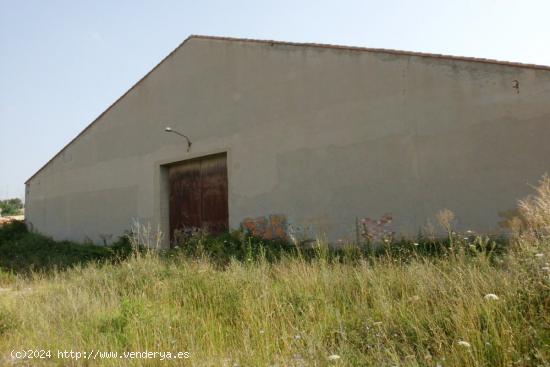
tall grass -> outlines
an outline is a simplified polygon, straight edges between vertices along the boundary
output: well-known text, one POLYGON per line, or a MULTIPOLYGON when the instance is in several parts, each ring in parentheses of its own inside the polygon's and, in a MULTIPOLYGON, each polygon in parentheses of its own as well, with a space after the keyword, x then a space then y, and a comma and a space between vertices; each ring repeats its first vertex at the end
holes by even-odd
MULTIPOLYGON (((89 265, 62 272, 35 274, 27 279, 14 279, 13 290, 0 296, 0 350, 6 359, 11 348, 122 351, 188 351, 191 355, 185 364, 199 366, 344 365, 348 366, 415 365, 474 366, 547 365, 550 360, 550 310, 549 271, 543 269, 547 252, 540 258, 537 254, 505 256, 497 266, 485 257, 457 257, 427 261, 420 259, 405 264, 386 258, 349 264, 320 260, 308 261, 290 257, 274 264, 260 260, 252 263, 232 262, 222 270, 206 259, 192 260, 183 257, 166 260, 151 253, 133 257, 121 264, 89 265), (336 354, 341 358, 333 362, 327 358, 336 354), (499 299, 486 298, 487 294, 495 294, 499 299)), ((167 362, 147 360, 104 360, 72 362, 73 365, 161 365, 167 362)), ((35 365, 47 364, 52 361, 34 360, 35 365)), ((72 364, 67 361, 56 361, 61 365, 72 364)))
MULTIPOLYGON (((431 244, 401 243, 398 251, 389 249, 373 257, 351 247, 340 253, 331 252, 321 241, 309 256, 280 252, 272 259, 263 247, 249 242, 236 250, 242 260, 217 261, 212 252, 224 244, 231 247, 231 238, 220 239, 206 252, 202 239, 191 248, 161 253, 154 251, 136 251, 123 262, 80 263, 66 270, 54 269, 39 272, 0 274, 0 365, 151 366, 163 365, 220 366, 550 366, 550 243, 537 227, 535 234, 527 227, 513 241, 508 251, 495 252, 482 237, 463 238, 449 229, 449 239, 435 257, 414 249, 431 244), (111 359, 81 360, 57 359, 57 350, 90 351, 188 351, 189 359, 172 361, 156 359, 111 359), (12 349, 44 349, 53 351, 53 359, 14 360, 9 357, 12 349)), ((531 212, 523 211, 523 221, 529 223, 531 212)), ((531 211, 540 217, 550 213, 542 211, 531 211)), ((132 238, 139 243, 142 232, 132 238)))

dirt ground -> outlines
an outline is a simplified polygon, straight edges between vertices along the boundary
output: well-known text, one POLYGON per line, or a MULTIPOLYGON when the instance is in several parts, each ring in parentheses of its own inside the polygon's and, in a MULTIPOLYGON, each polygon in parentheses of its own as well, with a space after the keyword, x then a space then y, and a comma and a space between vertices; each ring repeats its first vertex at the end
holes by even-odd
POLYGON ((0 217, 0 226, 9 223, 13 221, 23 221, 24 219, 24 215, 19 215, 17 216, 12 216, 0 217))

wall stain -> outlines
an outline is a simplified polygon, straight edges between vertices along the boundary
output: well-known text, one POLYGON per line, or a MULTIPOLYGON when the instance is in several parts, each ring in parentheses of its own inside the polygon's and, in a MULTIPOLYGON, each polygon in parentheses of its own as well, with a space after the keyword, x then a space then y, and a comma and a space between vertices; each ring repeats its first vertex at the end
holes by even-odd
POLYGON ((513 88, 516 89, 518 95, 520 93, 519 88, 519 81, 517 80, 513 80, 513 88))

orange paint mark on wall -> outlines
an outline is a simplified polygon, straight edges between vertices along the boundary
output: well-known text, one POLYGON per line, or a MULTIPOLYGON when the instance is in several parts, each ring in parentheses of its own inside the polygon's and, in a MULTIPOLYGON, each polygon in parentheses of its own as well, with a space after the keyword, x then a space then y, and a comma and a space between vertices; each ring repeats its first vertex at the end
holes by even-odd
POLYGON ((241 224, 242 228, 254 236, 270 240, 273 239, 288 239, 287 230, 287 219, 285 215, 279 214, 272 215, 269 215, 269 218, 264 217, 248 218, 244 219, 241 224))

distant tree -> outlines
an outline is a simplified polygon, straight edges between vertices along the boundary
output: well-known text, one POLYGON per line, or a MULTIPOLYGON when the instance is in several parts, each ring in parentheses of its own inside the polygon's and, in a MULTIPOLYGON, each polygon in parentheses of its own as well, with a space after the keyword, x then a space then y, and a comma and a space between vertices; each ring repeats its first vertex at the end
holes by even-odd
POLYGON ((20 213, 23 208, 23 203, 21 199, 17 198, 11 198, 13 199, 0 200, 0 216, 7 216, 16 215, 20 213))

